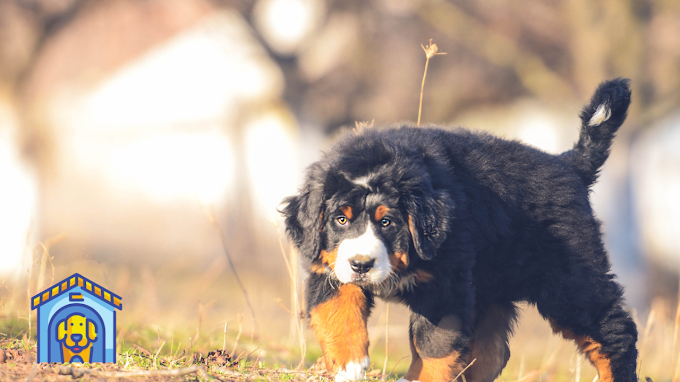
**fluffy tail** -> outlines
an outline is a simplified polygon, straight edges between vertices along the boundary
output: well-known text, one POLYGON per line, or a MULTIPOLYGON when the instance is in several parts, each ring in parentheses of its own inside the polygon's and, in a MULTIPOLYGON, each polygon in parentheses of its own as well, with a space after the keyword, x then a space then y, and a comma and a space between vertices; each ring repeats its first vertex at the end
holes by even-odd
POLYGON ((579 139, 573 149, 562 154, 563 158, 575 168, 586 186, 590 187, 597 179, 599 171, 609 155, 612 142, 616 132, 626 119, 628 107, 631 101, 630 79, 618 78, 613 80, 601 83, 592 97, 589 105, 585 106, 580 115, 582 123, 579 139))

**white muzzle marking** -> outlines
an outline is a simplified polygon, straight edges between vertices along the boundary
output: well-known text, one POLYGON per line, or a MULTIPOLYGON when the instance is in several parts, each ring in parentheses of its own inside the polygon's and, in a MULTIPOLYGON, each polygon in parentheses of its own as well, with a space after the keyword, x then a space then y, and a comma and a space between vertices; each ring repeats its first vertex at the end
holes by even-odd
POLYGON ((370 362, 369 357, 364 357, 362 360, 357 362, 351 361, 335 375, 335 382, 359 381, 365 379, 366 370, 369 366, 370 362))
POLYGON ((373 224, 369 222, 365 233, 356 238, 343 240, 338 247, 338 255, 335 268, 336 277, 343 283, 347 283, 359 280, 360 275, 351 269, 350 260, 358 255, 366 256, 370 259, 375 259, 373 267, 366 273, 362 275, 361 280, 377 284, 383 281, 391 273, 391 267, 386 246, 375 233, 373 224))

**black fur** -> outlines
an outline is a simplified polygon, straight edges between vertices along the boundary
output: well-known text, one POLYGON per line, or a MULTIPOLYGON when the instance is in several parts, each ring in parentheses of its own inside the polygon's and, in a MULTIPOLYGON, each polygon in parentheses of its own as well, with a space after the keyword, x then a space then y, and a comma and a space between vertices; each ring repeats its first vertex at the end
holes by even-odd
MULTIPOLYGON (((625 119, 630 97, 629 80, 618 79, 601 84, 581 114, 582 126, 579 140, 572 150, 556 156, 517 142, 463 129, 415 128, 406 126, 388 129, 368 129, 361 134, 347 134, 321 160, 310 167, 299 195, 288 198, 283 212, 289 238, 309 264, 318 264, 321 250, 331 251, 344 239, 358 236, 358 231, 339 230, 334 221, 339 207, 351 204, 359 214, 369 216, 379 203, 391 207, 393 227, 379 233, 391 252, 401 250, 408 253, 410 264, 380 285, 361 285, 367 295, 398 300, 411 308, 411 336, 426 357, 440 357, 455 350, 464 357, 470 354, 475 332, 475 315, 490 306, 512 306, 513 302, 526 301, 535 304, 542 315, 577 336, 586 336, 603 345, 601 351, 611 359, 614 382, 635 381, 637 331, 634 323, 623 308, 622 288, 615 282, 601 237, 600 222, 594 217, 588 197, 589 190, 608 155, 614 134, 625 119), (610 110, 610 118, 596 126, 589 125, 592 116, 602 103, 610 110), (460 328, 438 328, 437 323, 450 314, 460 319, 460 328), (412 282, 418 271, 433 275, 430 282, 412 282), (352 183, 362 177, 368 186, 352 183)), ((307 301, 309 309, 333 296, 339 282, 329 268, 324 274, 312 274, 307 283, 307 301)), ((365 217, 356 222, 359 231, 372 222, 365 217)))

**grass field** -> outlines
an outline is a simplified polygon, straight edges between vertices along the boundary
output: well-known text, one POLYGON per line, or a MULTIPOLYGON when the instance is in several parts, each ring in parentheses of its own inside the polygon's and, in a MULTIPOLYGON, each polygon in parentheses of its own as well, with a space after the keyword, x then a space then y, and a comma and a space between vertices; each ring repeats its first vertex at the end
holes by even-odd
MULTIPOLYGON (((306 322, 300 318, 305 303, 301 299, 303 276, 299 274, 294 254, 286 253, 282 246, 282 267, 271 272, 245 268, 239 271, 241 285, 230 273, 222 256, 201 269, 189 260, 169 262, 153 269, 147 265, 129 267, 89 262, 68 262, 68 266, 53 265, 48 253, 34 263, 27 278, 1 282, 0 294, 0 381, 49 380, 154 380, 321 381, 331 377, 320 362, 321 350, 306 322), (72 365, 36 364, 35 311, 29 310, 28 298, 71 274, 73 268, 123 297, 123 310, 117 313, 117 364, 72 365)), ((578 353, 574 344, 555 335, 533 306, 522 305, 520 320, 510 344, 512 356, 498 380, 517 382, 596 382, 597 371, 578 353)), ((653 301, 649 312, 631 312, 638 325, 640 378, 649 377, 656 382, 677 381, 680 374, 680 306, 660 298, 653 301)), ((406 374, 410 363, 410 352, 408 344, 408 311, 405 307, 378 301, 368 322, 371 360, 369 379, 393 381, 406 374)))
MULTIPOLYGON (((262 335, 254 339, 248 332, 244 318, 225 330, 216 330, 209 319, 203 319, 204 328, 197 334, 196 322, 167 328, 125 320, 119 329, 118 364, 69 365, 35 364, 35 333, 29 338, 27 320, 20 318, 10 318, 5 315, 0 326, 0 346, 5 354, 0 354, 0 380, 71 380, 76 377, 85 380, 203 380, 322 381, 329 377, 318 360, 321 352, 309 330, 305 330, 306 351, 302 365, 300 348, 292 336, 273 338, 262 335), (191 337, 199 338, 192 342, 191 337)), ((510 345, 513 354, 499 380, 530 382, 594 381, 597 374, 594 368, 578 354, 574 345, 552 334, 549 327, 532 307, 524 305, 522 317, 510 345)), ((644 320, 649 324, 640 327, 641 377, 649 376, 655 381, 676 381, 678 368, 678 317, 671 315, 667 305, 661 300, 656 300, 651 315, 644 320)), ((378 305, 370 323, 372 365, 369 380, 395 380, 407 371, 410 360, 403 321, 405 308, 391 306, 389 333, 388 361, 385 367, 385 324, 384 305, 378 305)))

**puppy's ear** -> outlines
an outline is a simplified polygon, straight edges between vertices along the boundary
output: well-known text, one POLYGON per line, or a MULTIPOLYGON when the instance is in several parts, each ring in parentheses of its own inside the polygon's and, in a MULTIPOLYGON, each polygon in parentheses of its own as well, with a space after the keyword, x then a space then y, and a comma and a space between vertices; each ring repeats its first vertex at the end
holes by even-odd
POLYGON ((289 239, 298 250, 300 254, 311 260, 315 259, 319 255, 321 248, 321 231, 324 223, 324 204, 319 197, 318 192, 311 190, 303 190, 300 195, 288 197, 282 202, 288 204, 280 211, 285 218, 286 232, 289 239))
POLYGON ((449 216, 452 203, 447 192, 431 190, 429 191, 417 191, 412 193, 405 198, 405 207, 408 217, 409 230, 417 253, 423 260, 431 260, 436 254, 438 249, 445 240, 449 229, 449 216))
POLYGON ((282 203, 287 205, 282 210, 278 211, 285 217, 286 232, 289 239, 298 250, 301 255, 311 260, 319 256, 321 249, 321 232, 323 228, 325 219, 325 211, 324 182, 319 181, 319 173, 322 171, 319 165, 313 165, 310 169, 305 183, 300 191, 299 195, 292 196, 284 199, 282 203))
POLYGON ((96 326, 92 320, 88 319, 87 320, 87 335, 89 340, 93 342, 97 339, 97 330, 96 326))
POLYGON ((67 333, 66 328, 66 321, 65 319, 61 321, 60 321, 58 325, 57 335, 57 339, 60 341, 64 339, 65 338, 67 333))

